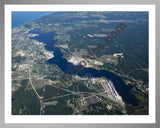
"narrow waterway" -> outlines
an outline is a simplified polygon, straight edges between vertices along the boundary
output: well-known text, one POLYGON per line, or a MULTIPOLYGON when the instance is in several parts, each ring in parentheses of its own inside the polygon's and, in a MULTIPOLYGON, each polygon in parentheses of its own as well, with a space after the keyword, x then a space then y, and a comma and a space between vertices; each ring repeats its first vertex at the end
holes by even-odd
MULTIPOLYGON (((64 72, 68 74, 70 74, 70 72, 74 67, 75 66, 74 64, 67 61, 67 59, 63 58, 63 54, 58 47, 54 47, 56 40, 54 40, 55 32, 50 32, 46 33, 41 31, 41 30, 37 28, 29 32, 30 33, 38 34, 38 36, 30 38, 36 40, 45 44, 45 49, 47 49, 49 51, 53 51, 54 57, 48 60, 47 63, 51 64, 55 64, 64 72)), ((79 72, 75 74, 79 75, 81 77, 85 76, 88 72, 89 75, 90 73, 92 77, 106 77, 106 78, 111 80, 113 83, 118 93, 122 96, 123 100, 129 104, 136 105, 138 104, 138 102, 136 98, 130 93, 130 91, 132 88, 132 86, 130 85, 126 85, 119 76, 109 71, 105 70, 99 70, 99 71, 93 68, 87 68, 85 67, 79 72)))

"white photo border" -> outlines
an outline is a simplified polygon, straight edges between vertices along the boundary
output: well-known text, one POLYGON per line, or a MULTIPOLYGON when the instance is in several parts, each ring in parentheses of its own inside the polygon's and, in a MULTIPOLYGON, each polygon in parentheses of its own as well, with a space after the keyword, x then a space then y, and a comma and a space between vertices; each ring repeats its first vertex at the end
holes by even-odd
POLYGON ((145 5, 104 5, 106 4, 100 5, 101 4, 93 5, 40 5, 26 5, 22 4, 24 5, 5 5, 5 43, 5 77, 5 102, 4 106, 5 110, 5 123, 155 123, 156 119, 155 118, 155 80, 155 41, 155 4, 145 5), (12 115, 11 112, 11 12, 14 11, 148 11, 149 13, 149 115, 113 115, 99 115, 95 116, 85 115, 69 115, 65 116, 57 115, 26 115, 28 116, 22 115, 12 115))

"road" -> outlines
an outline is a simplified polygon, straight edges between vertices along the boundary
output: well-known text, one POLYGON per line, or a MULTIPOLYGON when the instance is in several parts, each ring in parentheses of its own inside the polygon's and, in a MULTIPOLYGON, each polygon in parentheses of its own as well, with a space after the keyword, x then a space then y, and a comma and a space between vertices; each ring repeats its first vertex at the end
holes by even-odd
POLYGON ((28 55, 25 53, 26 55, 29 67, 28 69, 29 73, 29 77, 28 75, 30 83, 33 89, 37 96, 40 100, 44 98, 40 96, 36 90, 32 82, 31 75, 30 63, 28 55))

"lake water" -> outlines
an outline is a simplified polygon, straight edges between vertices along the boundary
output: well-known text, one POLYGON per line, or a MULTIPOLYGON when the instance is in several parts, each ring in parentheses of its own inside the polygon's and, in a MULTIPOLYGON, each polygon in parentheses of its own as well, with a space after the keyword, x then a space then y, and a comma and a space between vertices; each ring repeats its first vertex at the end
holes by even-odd
POLYGON ((33 11, 35 12, 31 11, 13 11, 12 14, 12 28, 15 28, 25 24, 34 20, 45 15, 49 14, 50 13, 54 13, 52 12, 48 12, 44 11, 46 12, 38 11, 39 12, 33 11))
MULTIPOLYGON (((51 64, 55 64, 64 72, 68 74, 70 74, 70 71, 76 66, 72 63, 67 61, 67 59, 63 58, 63 54, 58 47, 54 47, 56 40, 53 40, 54 36, 55 36, 55 32, 51 32, 45 33, 43 32, 39 29, 35 29, 29 32, 30 33, 39 34, 39 36, 33 37, 30 39, 34 39, 45 44, 45 48, 50 51, 54 51, 54 57, 48 60, 47 63, 51 64)), ((137 99, 132 95, 130 93, 131 88, 132 90, 132 86, 130 85, 126 85, 119 76, 109 71, 105 70, 99 70, 99 71, 93 68, 87 68, 85 67, 79 72, 75 74, 80 75, 78 76, 83 77, 88 73, 89 75, 90 73, 92 77, 106 77, 106 78, 111 80, 113 83, 115 87, 115 88, 122 97, 124 101, 128 103, 128 104, 137 105, 138 103, 137 99)))

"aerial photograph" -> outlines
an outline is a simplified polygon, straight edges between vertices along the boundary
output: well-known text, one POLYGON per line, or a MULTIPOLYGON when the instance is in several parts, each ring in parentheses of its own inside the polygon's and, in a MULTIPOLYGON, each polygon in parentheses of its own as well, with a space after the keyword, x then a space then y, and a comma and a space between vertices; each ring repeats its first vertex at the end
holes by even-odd
POLYGON ((41 11, 12 11, 12 29, 11 45, 12 49, 11 54, 11 75, 12 80, 11 89, 12 96, 11 103, 11 110, 12 115, 149 115, 149 29, 149 13, 146 11, 55 11, 51 12, 41 11))

